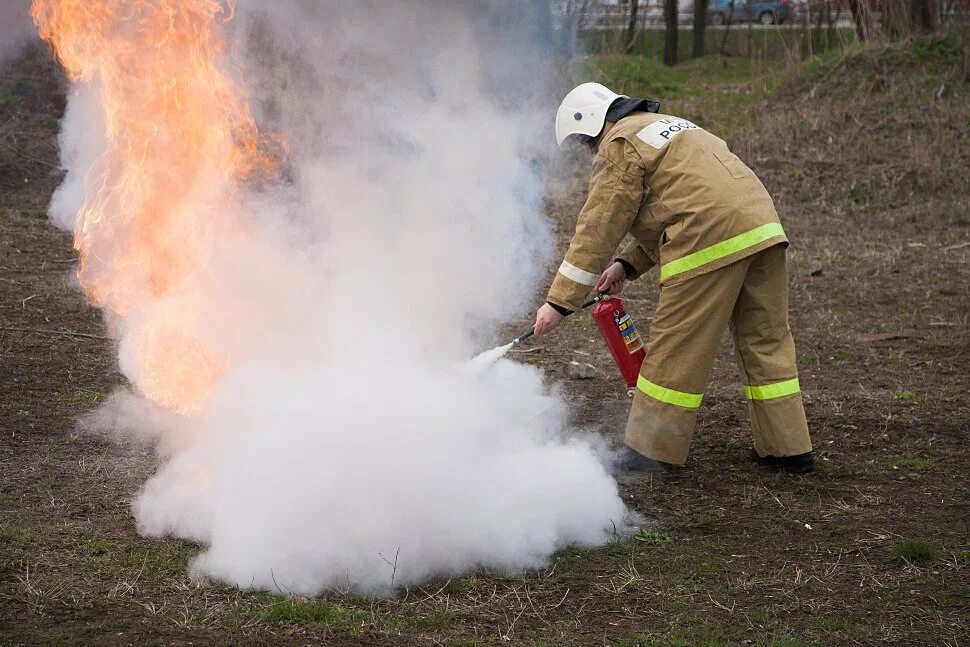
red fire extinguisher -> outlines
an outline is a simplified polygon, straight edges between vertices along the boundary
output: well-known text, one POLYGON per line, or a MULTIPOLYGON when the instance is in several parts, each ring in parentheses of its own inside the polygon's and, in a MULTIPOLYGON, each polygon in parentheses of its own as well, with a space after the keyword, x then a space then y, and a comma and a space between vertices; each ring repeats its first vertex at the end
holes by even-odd
POLYGON ((628 387, 632 388, 636 386, 641 365, 645 357, 644 345, 633 321, 625 311, 622 302, 619 298, 606 296, 601 298, 591 313, 628 387))

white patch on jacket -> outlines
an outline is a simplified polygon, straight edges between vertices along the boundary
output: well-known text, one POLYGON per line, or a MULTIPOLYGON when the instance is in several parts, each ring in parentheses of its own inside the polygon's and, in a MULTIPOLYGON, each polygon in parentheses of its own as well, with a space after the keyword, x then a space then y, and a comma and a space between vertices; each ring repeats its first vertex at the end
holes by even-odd
POLYGON ((702 130, 699 126, 685 119, 677 117, 667 117, 652 124, 641 130, 637 135, 642 140, 652 147, 659 149, 663 148, 674 138, 681 133, 690 130, 702 130))

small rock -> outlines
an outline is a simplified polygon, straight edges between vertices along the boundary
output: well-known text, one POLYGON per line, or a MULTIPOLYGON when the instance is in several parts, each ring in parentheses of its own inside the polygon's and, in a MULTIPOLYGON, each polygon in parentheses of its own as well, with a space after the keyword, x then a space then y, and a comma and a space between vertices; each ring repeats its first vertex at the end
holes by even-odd
POLYGON ((597 369, 592 365, 588 363, 582 363, 575 361, 571 361, 567 366, 567 376, 572 379, 582 380, 595 378, 597 374, 597 369))

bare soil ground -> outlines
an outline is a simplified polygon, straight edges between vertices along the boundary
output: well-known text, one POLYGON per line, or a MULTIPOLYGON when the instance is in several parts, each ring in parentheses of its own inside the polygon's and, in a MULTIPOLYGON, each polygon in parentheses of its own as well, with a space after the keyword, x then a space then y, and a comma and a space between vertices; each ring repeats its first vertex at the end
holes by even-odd
MULTIPOLYGON (((967 192, 970 167, 970 68, 965 40, 946 39, 828 58, 773 86, 764 79, 711 86, 705 94, 674 98, 667 110, 726 131, 734 149, 757 170, 774 194, 790 237, 792 324, 819 466, 815 474, 795 476, 763 470, 751 463, 747 412, 728 345, 716 362, 687 468, 661 477, 621 477, 623 497, 654 524, 636 537, 596 550, 565 549, 542 571, 518 575, 479 573, 404 592, 398 599, 373 601, 331 595, 317 600, 289 599, 190 581, 186 573, 195 545, 138 538, 129 509, 131 497, 155 465, 152 454, 76 433, 75 421, 121 383, 100 318, 71 284, 71 238, 49 225, 44 213, 56 176, 56 120, 63 108, 63 83, 45 50, 35 50, 0 75, 0 645, 532 645, 960 645, 968 643, 968 500, 970 213, 967 192), (732 106, 746 112, 723 119, 732 106)), ((557 333, 513 356, 542 367, 576 405, 576 423, 618 437, 625 421, 628 397, 588 316, 576 315, 557 333), (568 380, 564 369, 570 360, 589 362, 600 370, 593 380, 568 380)), ((565 241, 582 198, 582 166, 575 166, 550 186, 550 208, 565 241)), ((649 277, 628 289, 627 308, 646 331, 657 293, 649 277)), ((526 315, 510 331, 530 324, 526 315)))

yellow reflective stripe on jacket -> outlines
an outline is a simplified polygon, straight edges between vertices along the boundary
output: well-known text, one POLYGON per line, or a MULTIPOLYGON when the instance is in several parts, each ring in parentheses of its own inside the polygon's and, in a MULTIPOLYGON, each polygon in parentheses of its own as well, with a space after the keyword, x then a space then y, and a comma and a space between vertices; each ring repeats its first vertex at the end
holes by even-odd
POLYGON ((778 223, 767 223, 756 228, 670 262, 662 266, 660 272, 660 280, 662 281, 676 275, 715 261, 761 243, 774 237, 785 235, 782 225, 778 223))
POLYGON ((657 385, 647 380, 643 377, 639 375, 637 383, 638 388, 647 395, 662 402, 688 408, 698 408, 701 404, 703 398, 703 394, 695 394, 678 391, 657 385))
POLYGON ((790 380, 762 386, 745 386, 745 397, 750 400, 766 400, 794 394, 800 392, 800 386, 798 377, 790 380))

